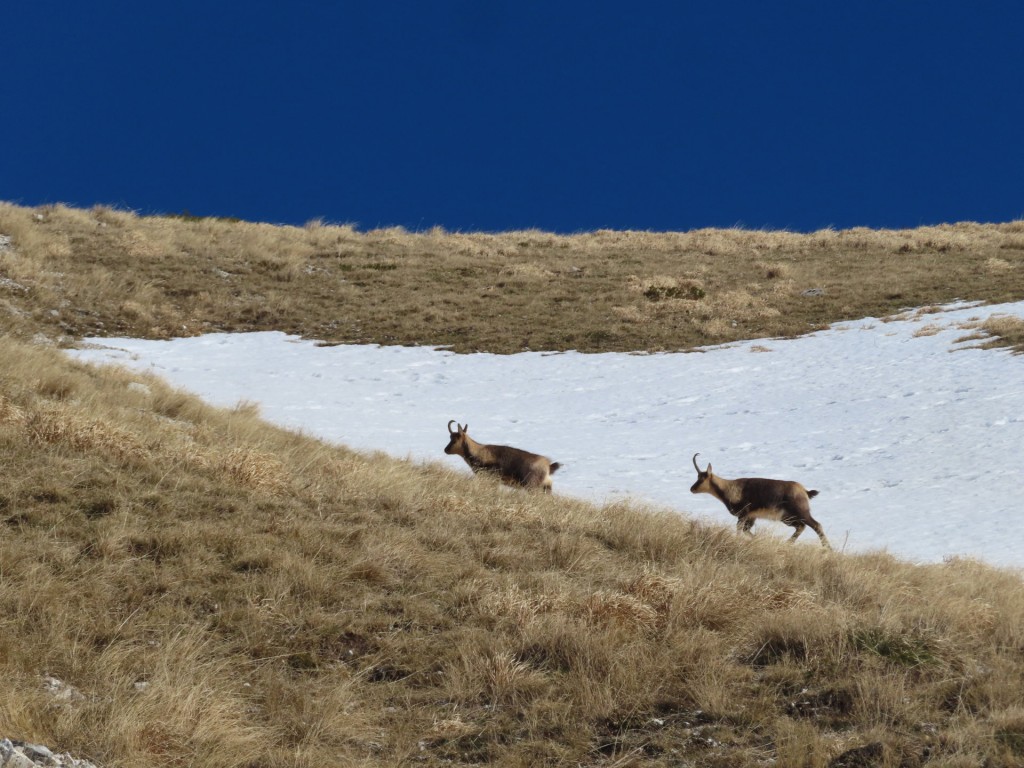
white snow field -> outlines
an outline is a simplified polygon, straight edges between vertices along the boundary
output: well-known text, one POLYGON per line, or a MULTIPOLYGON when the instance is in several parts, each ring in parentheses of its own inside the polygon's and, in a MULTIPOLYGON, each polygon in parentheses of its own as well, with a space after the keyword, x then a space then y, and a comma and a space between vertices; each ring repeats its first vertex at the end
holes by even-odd
MULTIPOLYGON (((110 362, 152 372, 216 405, 256 402, 267 420, 355 448, 444 463, 469 473, 461 458, 443 455, 450 418, 469 425, 469 434, 479 441, 513 445, 546 455, 563 464, 554 478, 554 492, 600 501, 629 496, 731 526, 735 521, 715 498, 688 493, 696 475, 690 459, 696 452, 723 477, 763 476, 797 480, 820 493, 811 506, 835 548, 850 551, 884 550, 913 562, 938 562, 949 556, 975 557, 997 566, 1024 568, 1024 357, 1003 349, 981 350, 964 340, 964 324, 1000 313, 1024 317, 1024 302, 992 306, 952 305, 930 312, 908 312, 895 319, 850 321, 795 340, 765 339, 675 354, 618 354, 540 353, 459 355, 431 348, 320 345, 281 333, 218 334, 165 341, 94 339, 69 354, 83 361, 110 362)), ((753 530, 787 537, 792 529, 762 520, 753 530)), ((808 528, 800 543, 818 547, 818 539, 808 528)))

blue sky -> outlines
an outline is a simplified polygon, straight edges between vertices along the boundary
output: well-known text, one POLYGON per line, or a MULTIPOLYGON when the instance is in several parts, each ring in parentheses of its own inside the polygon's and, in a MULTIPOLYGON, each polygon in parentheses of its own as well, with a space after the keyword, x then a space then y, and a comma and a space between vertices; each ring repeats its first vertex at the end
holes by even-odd
POLYGON ((0 86, 0 199, 25 204, 111 205, 144 213, 180 212, 299 224, 315 218, 359 225, 494 231, 525 228, 570 232, 603 228, 665 230, 734 225, 807 231, 829 226, 905 227, 963 220, 1006 221, 1024 217, 1024 5, 1012 2, 643 2, 496 0, 325 2, 218 1, 58 3, 46 0, 4 2, 0 86))

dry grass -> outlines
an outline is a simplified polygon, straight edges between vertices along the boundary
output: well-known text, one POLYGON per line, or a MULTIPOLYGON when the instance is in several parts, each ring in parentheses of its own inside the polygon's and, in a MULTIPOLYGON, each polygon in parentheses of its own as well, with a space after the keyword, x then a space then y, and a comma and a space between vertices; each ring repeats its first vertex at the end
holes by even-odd
POLYGON ((965 560, 918 568, 882 555, 847 556, 736 535, 730 530, 627 504, 600 506, 506 489, 435 466, 414 466, 380 456, 365 457, 265 426, 250 407, 219 411, 139 375, 81 367, 53 351, 0 340, 0 519, 6 532, 0 543, 0 674, 0 733, 40 741, 108 765, 288 766, 433 764, 564 765, 824 765, 856 747, 887 765, 1019 765, 1024 758, 1024 698, 1016 682, 1024 672, 1024 586, 1018 576, 965 560))
POLYGON ((108 766, 568 765, 1019 766, 1024 760, 1024 584, 1018 575, 966 560, 919 568, 880 554, 850 556, 754 537, 627 503, 602 506, 506 489, 444 468, 357 454, 267 426, 250 404, 220 411, 140 374, 81 366, 27 337, 107 332, 167 335, 213 328, 274 327, 341 340, 400 341, 461 339, 460 348, 561 347, 603 327, 592 348, 674 348, 742 333, 796 332, 797 327, 950 298, 1011 299, 1024 248, 1022 225, 960 225, 901 233, 825 232, 806 235, 705 231, 675 235, 603 232, 566 238, 535 232, 493 235, 356 231, 315 222, 304 228, 139 217, 111 210, 5 208, 0 215, 0 311, 8 312, 10 333, 0 341, 0 734, 40 742, 108 766), (416 322, 398 326, 395 308, 422 311, 416 322), (871 272, 880 260, 906 277, 871 272), (803 287, 824 287, 825 296, 802 297, 803 287), (515 325, 501 322, 501 312, 519 312, 515 325))
POLYGON ((975 340, 984 342, 977 346, 986 349, 1001 347, 1010 347, 1017 354, 1024 354, 1024 320, 1018 317, 996 313, 983 320, 967 324, 963 327, 974 332, 960 339, 961 342, 975 340))
POLYGON ((903 308, 966 299, 998 302, 1024 298, 1024 222, 985 225, 965 223, 899 231, 858 229, 800 234, 767 231, 709 230, 675 233, 597 231, 564 237, 533 231, 492 234, 406 231, 398 228, 365 232, 318 222, 296 227, 205 219, 145 217, 106 208, 79 210, 59 205, 32 209, 0 203, 0 231, 10 242, 0 248, 0 313, 8 316, 10 332, 22 338, 74 339, 85 335, 178 336, 217 330, 283 330, 335 343, 447 344, 457 351, 581 350, 586 351, 676 350, 745 338, 798 335, 838 320, 888 315, 903 308))

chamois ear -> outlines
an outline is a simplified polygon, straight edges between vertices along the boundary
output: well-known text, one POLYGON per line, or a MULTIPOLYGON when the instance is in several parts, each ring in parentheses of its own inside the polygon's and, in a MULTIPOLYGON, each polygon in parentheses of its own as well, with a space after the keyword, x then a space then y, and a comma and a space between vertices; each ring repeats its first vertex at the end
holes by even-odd
POLYGON ((460 424, 459 429, 462 434, 466 434, 468 431, 468 423, 465 425, 461 425, 460 424))

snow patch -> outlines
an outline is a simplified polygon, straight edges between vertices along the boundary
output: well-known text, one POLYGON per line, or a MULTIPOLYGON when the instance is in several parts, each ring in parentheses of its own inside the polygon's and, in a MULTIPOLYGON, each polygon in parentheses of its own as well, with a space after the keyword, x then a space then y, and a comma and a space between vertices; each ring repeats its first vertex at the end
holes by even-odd
MULTIPOLYGON (((912 561, 935 562, 951 556, 973 556, 999 566, 1024 567, 1024 517, 1017 507, 1023 485, 1021 451, 1024 441, 1024 356, 956 346, 962 322, 1000 312, 1024 318, 1024 302, 982 307, 968 303, 905 313, 894 319, 864 318, 796 339, 765 339, 707 348, 700 354, 458 354, 423 347, 327 346, 279 333, 219 334, 171 340, 91 339, 74 357, 151 371, 219 406, 255 401, 267 420, 356 448, 462 466, 443 453, 450 418, 467 424, 477 440, 518 446, 561 462, 554 492, 603 501, 627 495, 731 526, 733 520, 715 499, 688 493, 695 476, 690 458, 697 452, 724 477, 763 476, 796 480, 821 492, 811 507, 835 546, 854 551, 883 549, 912 561), (925 324, 938 326, 925 334, 915 333, 925 324)), ((755 529, 788 536, 789 528, 760 522, 755 529)))

